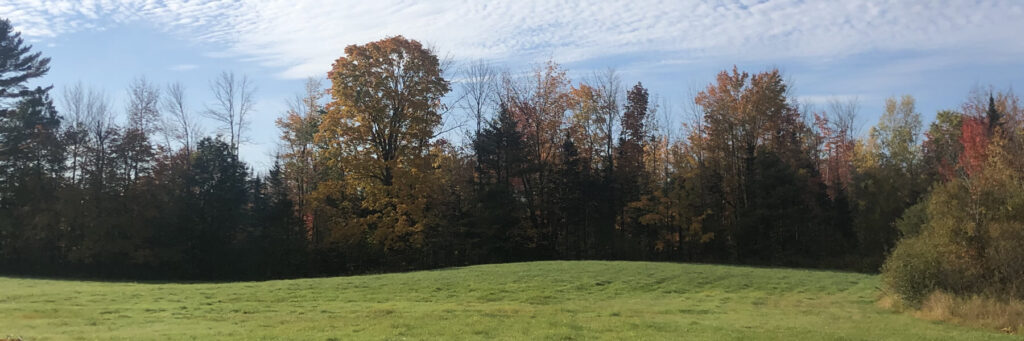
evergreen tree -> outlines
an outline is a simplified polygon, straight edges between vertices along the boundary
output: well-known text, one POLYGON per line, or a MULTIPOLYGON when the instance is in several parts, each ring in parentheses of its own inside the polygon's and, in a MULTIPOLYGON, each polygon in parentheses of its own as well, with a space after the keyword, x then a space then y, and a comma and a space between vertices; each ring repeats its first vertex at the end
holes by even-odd
POLYGON ((625 110, 621 120, 622 131, 620 136, 614 177, 604 180, 611 190, 606 192, 604 200, 609 208, 614 207, 614 211, 618 213, 618 224, 621 230, 635 238, 642 253, 646 253, 653 249, 653 244, 657 236, 654 230, 641 228, 639 220, 643 213, 626 207, 639 201, 642 195, 650 194, 650 190, 646 181, 645 155, 650 136, 648 121, 649 109, 649 96, 648 91, 641 83, 637 83, 632 89, 627 92, 625 110))
POLYGON ((481 260, 490 261, 510 260, 513 254, 519 254, 527 246, 526 237, 522 227, 524 210, 521 201, 517 200, 516 184, 520 183, 526 160, 522 134, 517 130, 515 120, 502 102, 496 118, 487 124, 473 142, 474 151, 477 157, 477 201, 472 213, 471 226, 467 236, 472 249, 477 251, 481 260))
POLYGON ((29 80, 43 76, 49 71, 50 58, 42 57, 40 52, 31 53, 32 45, 25 45, 20 32, 15 32, 11 23, 8 19, 0 19, 0 99, 9 98, 18 98, 30 96, 32 92, 26 84, 29 80))
POLYGON ((240 237, 245 221, 248 206, 246 180, 247 176, 246 167, 238 158, 230 144, 219 139, 205 138, 198 143, 188 183, 193 197, 190 210, 196 217, 195 236, 189 251, 191 265, 197 275, 208 277, 223 277, 231 273, 233 268, 232 261, 236 261, 236 240, 240 237))
POLYGON ((20 101, 14 109, 0 109, 0 265, 4 260, 34 266, 58 263, 66 250, 61 247, 61 211, 56 204, 64 162, 63 155, 63 146, 58 136, 60 120, 45 89, 37 88, 20 101))
POLYGON ((597 189, 605 189, 590 168, 590 162, 582 158, 572 138, 568 135, 563 141, 561 153, 562 159, 556 173, 557 189, 555 196, 555 201, 559 219, 554 224, 558 229, 553 239, 557 241, 556 247, 561 257, 578 259, 596 254, 594 239, 596 227, 599 226, 599 218, 609 216, 605 214, 599 214, 601 206, 604 202, 598 199, 601 194, 597 189))
POLYGON ((260 267, 262 271, 258 276, 275 278, 279 277, 301 275, 306 265, 306 250, 302 220, 297 216, 293 201, 289 198, 289 190, 284 180, 282 168, 280 162, 275 162, 262 185, 258 189, 258 197, 253 203, 255 220, 261 229, 257 232, 260 240, 255 246, 258 251, 258 257, 263 260, 260 267))
POLYGON ((988 108, 986 112, 986 116, 988 124, 988 129, 990 135, 994 133, 997 127, 1002 127, 1002 114, 997 110, 994 96, 990 94, 988 108))

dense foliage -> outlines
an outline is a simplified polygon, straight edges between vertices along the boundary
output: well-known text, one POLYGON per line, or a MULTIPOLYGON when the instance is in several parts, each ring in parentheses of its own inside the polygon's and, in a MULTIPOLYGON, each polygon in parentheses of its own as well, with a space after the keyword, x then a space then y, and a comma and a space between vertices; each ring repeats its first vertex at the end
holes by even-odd
POLYGON ((911 300, 937 289, 968 293, 997 290, 1023 297, 1020 214, 1024 200, 1020 160, 1021 109, 1012 93, 973 94, 960 111, 942 111, 921 140, 923 125, 912 96, 888 99, 880 121, 863 137, 855 132, 856 105, 839 102, 820 112, 798 104, 778 69, 751 74, 735 68, 722 72, 692 99, 692 117, 679 135, 641 82, 626 88, 613 71, 575 82, 558 63, 548 62, 525 74, 497 73, 483 62, 470 65, 455 97, 444 61, 418 42, 399 36, 347 48, 328 74, 329 90, 313 79, 279 119, 281 151, 273 168, 258 176, 237 155, 244 141, 253 88, 246 77, 223 73, 210 83, 215 102, 206 113, 226 135, 205 136, 197 125, 180 84, 163 89, 140 77, 129 85, 126 122, 118 123, 105 95, 80 84, 65 87, 59 114, 47 88, 28 89, 27 82, 47 73, 48 60, 26 46, 7 21, 0 21, 0 97, 11 99, 0 107, 0 271, 71 274, 129 277, 264 278, 392 270, 539 259, 639 259, 827 267, 876 272, 890 253, 885 269, 890 287, 911 300), (458 142, 442 124, 460 107, 477 127, 458 142))
POLYGON ((940 291, 965 296, 983 295, 1024 299, 1024 225, 1024 159, 1021 154, 1024 149, 1020 119, 1024 114, 1018 98, 1011 93, 988 94, 975 94, 963 107, 963 115, 955 119, 941 116, 932 126, 928 146, 938 146, 927 153, 932 160, 941 160, 946 169, 929 194, 919 203, 909 209, 897 224, 904 236, 884 265, 885 278, 888 286, 899 297, 916 304, 933 292, 940 291), (952 125, 961 125, 960 132, 951 134, 959 139, 950 138, 943 134, 952 125))

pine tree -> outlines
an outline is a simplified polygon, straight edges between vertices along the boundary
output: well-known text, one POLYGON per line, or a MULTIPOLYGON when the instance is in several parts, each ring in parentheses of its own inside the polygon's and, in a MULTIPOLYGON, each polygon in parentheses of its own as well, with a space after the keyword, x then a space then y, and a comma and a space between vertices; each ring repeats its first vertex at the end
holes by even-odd
POLYGON ((55 264, 60 252, 58 247, 59 215, 53 212, 56 192, 59 188, 59 181, 55 178, 61 171, 63 151, 57 135, 60 122, 48 93, 50 87, 30 89, 27 84, 29 80, 43 76, 48 72, 50 58, 43 58, 39 52, 31 53, 32 45, 25 45, 19 31, 15 32, 9 20, 0 18, 0 266, 6 261, 22 266, 41 263, 55 264), (13 108, 7 107, 3 99, 18 99, 13 108))
POLYGON ((487 124, 473 142, 473 146, 478 162, 476 171, 477 175, 476 205, 471 213, 471 227, 466 236, 479 254, 482 261, 498 261, 509 260, 512 255, 525 247, 525 232, 521 229, 524 211, 520 201, 516 199, 516 184, 520 183, 526 160, 522 134, 517 130, 515 120, 502 102, 496 118, 487 124))
POLYGON ((994 96, 990 94, 989 97, 989 103, 988 108, 986 112, 986 116, 988 123, 988 127, 989 135, 991 135, 995 132, 996 128, 1002 126, 1002 114, 997 110, 994 96))
POLYGON ((302 274, 306 258, 305 253, 305 240, 302 222, 296 214, 293 202, 289 197, 289 191, 283 177, 283 171, 280 163, 276 161, 258 190, 260 199, 253 204, 255 208, 256 223, 262 226, 259 232, 260 242, 255 245, 258 249, 259 255, 263 260, 261 268, 267 273, 258 276, 279 277, 302 274))
POLYGON ((204 277, 223 276, 233 269, 231 263, 236 240, 239 236, 246 216, 248 191, 246 181, 247 174, 245 164, 239 160, 232 145, 219 139, 205 138, 198 143, 189 179, 190 191, 193 195, 191 213, 197 216, 196 237, 189 251, 193 269, 204 277))
POLYGON ((32 45, 25 45, 20 32, 15 32, 11 23, 8 19, 0 19, 0 99, 7 98, 18 98, 30 96, 32 92, 26 84, 29 80, 43 76, 49 71, 50 58, 42 57, 40 52, 31 53, 32 45))
POLYGON ((60 120, 49 97, 44 89, 37 88, 19 102, 15 110, 0 110, 0 259, 17 260, 23 265, 37 264, 50 265, 58 263, 64 250, 59 246, 62 236, 60 232, 61 216, 59 206, 55 205, 60 187, 60 175, 63 171, 63 147, 58 137, 60 120))

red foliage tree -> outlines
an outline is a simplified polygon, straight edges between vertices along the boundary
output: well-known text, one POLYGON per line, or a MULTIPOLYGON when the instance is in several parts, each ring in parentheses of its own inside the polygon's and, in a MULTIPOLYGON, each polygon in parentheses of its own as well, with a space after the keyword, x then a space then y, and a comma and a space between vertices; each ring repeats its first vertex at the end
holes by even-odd
POLYGON ((988 125, 985 118, 981 117, 966 117, 962 125, 960 142, 963 146, 963 151, 960 157, 960 163, 969 177, 973 177, 980 173, 983 169, 984 164, 987 159, 987 150, 990 139, 988 125))

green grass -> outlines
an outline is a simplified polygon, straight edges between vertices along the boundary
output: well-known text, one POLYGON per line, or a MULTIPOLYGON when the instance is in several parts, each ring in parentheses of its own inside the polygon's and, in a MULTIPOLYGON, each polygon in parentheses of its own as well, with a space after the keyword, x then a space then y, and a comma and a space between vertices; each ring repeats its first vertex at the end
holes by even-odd
POLYGON ((876 307, 879 283, 878 276, 837 272, 682 264, 633 262, 566 261, 489 265, 408 273, 331 278, 213 284, 157 284, 0 278, 0 336, 13 335, 32 340, 61 339, 296 339, 308 340, 391 339, 502 339, 531 340, 606 339, 633 340, 674 339, 747 340, 753 339, 806 340, 952 339, 961 340, 1018 339, 997 332, 926 321, 876 307))

